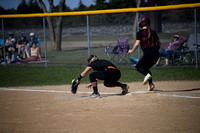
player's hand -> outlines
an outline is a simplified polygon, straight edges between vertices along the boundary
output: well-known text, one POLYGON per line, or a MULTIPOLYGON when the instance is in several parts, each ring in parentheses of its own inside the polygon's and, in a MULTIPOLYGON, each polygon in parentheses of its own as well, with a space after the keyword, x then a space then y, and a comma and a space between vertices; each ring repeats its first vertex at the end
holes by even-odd
POLYGON ((127 53, 127 54, 131 54, 133 52, 131 48, 127 53))
POLYGON ((97 86, 97 82, 93 82, 87 85, 86 84, 86 88, 96 87, 97 86))
POLYGON ((92 87, 92 83, 91 83, 87 85, 86 84, 86 88, 91 88, 92 87))

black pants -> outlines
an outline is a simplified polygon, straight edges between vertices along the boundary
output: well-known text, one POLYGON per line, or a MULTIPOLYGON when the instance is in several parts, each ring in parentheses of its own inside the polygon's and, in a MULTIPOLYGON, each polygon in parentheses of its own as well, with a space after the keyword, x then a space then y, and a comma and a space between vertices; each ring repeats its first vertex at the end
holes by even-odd
POLYGON ((103 80, 104 80, 104 85, 108 87, 112 87, 116 86, 118 82, 116 82, 120 79, 121 75, 120 71, 117 69, 108 69, 105 71, 100 71, 92 72, 89 77, 91 82, 95 82, 98 80, 96 79, 103 80))
MULTIPOLYGON (((136 65, 135 67, 137 71, 144 75, 145 77, 148 73, 152 75, 151 71, 149 69, 158 61, 159 57, 159 53, 158 49, 147 49, 142 52, 144 52, 143 55, 136 65)), ((151 84, 152 82, 152 78, 149 82, 151 84)))

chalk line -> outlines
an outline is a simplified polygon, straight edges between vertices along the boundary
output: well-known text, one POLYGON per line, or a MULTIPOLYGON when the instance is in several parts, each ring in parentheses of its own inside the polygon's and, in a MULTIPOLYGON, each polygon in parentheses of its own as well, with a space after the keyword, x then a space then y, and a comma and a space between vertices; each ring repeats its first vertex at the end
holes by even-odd
MULTIPOLYGON (((71 91, 67 91, 51 90, 40 90, 26 89, 22 89, 6 88, 0 88, 0 90, 13 91, 19 91, 34 92, 42 92, 57 93, 71 93, 71 91)), ((188 96, 179 95, 173 94, 162 94, 157 92, 154 94, 161 96, 165 96, 179 98, 187 98, 196 99, 200 99, 200 97, 188 96)), ((145 94, 148 92, 146 91, 137 91, 133 92, 129 92, 128 94, 145 94)), ((105 92, 101 92, 101 94, 108 94, 113 95, 118 94, 120 93, 113 93, 105 92)), ((93 92, 79 92, 81 91, 77 92, 77 94, 90 94, 93 92)))
MULTIPOLYGON (((58 93, 71 93, 71 91, 66 91, 52 90, 40 90, 26 89, 21 89, 7 88, 0 88, 0 90, 13 91, 20 91, 35 92, 43 92, 58 93)), ((79 92, 81 91, 77 92, 78 95, 78 93, 83 94, 89 94, 93 92, 79 92)), ((101 94, 118 94, 116 93, 106 93, 102 92, 101 94)))
POLYGON ((179 98, 185 98, 196 99, 200 99, 200 97, 188 96, 179 95, 173 94, 172 95, 166 94, 159 94, 159 93, 156 95, 165 96, 179 98))

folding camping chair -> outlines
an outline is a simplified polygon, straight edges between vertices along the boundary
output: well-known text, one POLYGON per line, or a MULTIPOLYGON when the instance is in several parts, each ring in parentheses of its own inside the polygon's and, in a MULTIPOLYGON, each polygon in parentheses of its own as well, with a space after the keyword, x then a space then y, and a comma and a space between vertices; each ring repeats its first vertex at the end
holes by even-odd
POLYGON ((129 63, 128 62, 125 58, 127 55, 127 53, 129 49, 128 38, 124 37, 121 37, 117 39, 117 45, 113 46, 113 44, 109 44, 111 45, 105 47, 105 52, 109 58, 111 62, 115 63, 116 64, 120 64, 123 60, 125 63, 129 63))
POLYGON ((186 43, 185 41, 177 50, 176 48, 176 52, 172 54, 171 61, 172 61, 172 65, 176 65, 177 64, 179 66, 183 64, 184 62, 188 62, 184 55, 184 54, 187 50, 186 43))
MULTIPOLYGON (((189 41, 188 39, 188 44, 186 47, 186 43, 184 43, 181 49, 174 55, 172 55, 173 57, 172 63, 174 64, 178 62, 178 65, 189 64, 194 64, 195 62, 195 52, 196 48, 195 39, 195 34, 190 34, 189 41)), ((197 50, 199 53, 200 49, 200 34, 197 34, 197 50)))
POLYGON ((194 43, 196 43, 195 40, 195 34, 190 34, 190 35, 187 48, 189 50, 185 52, 183 52, 184 58, 183 56, 184 61, 185 61, 190 64, 194 64, 195 62, 195 58, 196 44, 197 46, 197 52, 199 52, 200 50, 200 34, 197 34, 197 44, 194 43))

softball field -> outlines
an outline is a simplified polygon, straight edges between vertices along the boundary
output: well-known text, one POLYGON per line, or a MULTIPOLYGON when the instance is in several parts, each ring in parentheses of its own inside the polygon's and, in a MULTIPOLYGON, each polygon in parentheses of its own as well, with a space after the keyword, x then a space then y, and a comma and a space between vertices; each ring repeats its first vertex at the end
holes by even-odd
POLYGON ((143 86, 141 82, 128 83, 130 87, 128 94, 124 96, 120 95, 122 89, 118 88, 105 88, 102 83, 99 86, 99 91, 101 94, 101 98, 93 99, 86 97, 91 94, 92 90, 85 88, 86 84, 80 84, 79 86, 78 93, 74 95, 70 93, 70 85, 54 86, 21 87, 0 88, 0 132, 3 133, 77 133, 200 133, 200 81, 166 81, 164 82, 155 82, 156 88, 155 93, 147 93, 146 88, 148 86, 143 86))

